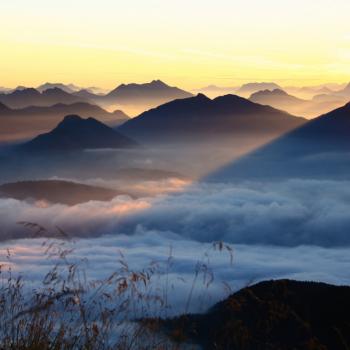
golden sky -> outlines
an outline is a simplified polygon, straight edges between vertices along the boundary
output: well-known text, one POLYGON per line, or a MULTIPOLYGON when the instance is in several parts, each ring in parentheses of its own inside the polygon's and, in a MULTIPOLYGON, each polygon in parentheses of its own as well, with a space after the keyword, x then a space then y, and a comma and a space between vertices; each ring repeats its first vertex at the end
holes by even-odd
POLYGON ((211 84, 234 86, 249 81, 275 81, 283 85, 311 85, 326 82, 350 82, 350 0, 140 0, 0 0, 0 61, 1 65, 0 86, 14 87, 18 85, 35 86, 46 81, 55 82, 74 83, 85 86, 97 86, 111 88, 123 82, 143 82, 155 79, 161 79, 173 85, 190 88, 211 84))

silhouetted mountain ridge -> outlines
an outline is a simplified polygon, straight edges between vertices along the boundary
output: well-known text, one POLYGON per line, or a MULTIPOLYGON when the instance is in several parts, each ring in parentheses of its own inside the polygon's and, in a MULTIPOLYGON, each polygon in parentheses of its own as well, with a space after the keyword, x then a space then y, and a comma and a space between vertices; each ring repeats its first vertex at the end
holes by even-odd
POLYGON ((180 89, 176 87, 172 87, 159 80, 154 80, 150 83, 138 84, 134 83, 130 84, 122 84, 101 98, 102 100, 122 104, 127 104, 134 103, 132 104, 143 103, 152 100, 164 102, 180 98, 186 98, 192 96, 192 94, 186 91, 180 89))
POLYGON ((49 131, 57 125, 66 115, 75 114, 85 118, 89 117, 93 117, 106 124, 112 127, 117 126, 130 119, 125 113, 119 110, 110 113, 98 106, 83 102, 77 102, 72 104, 57 103, 51 106, 32 106, 16 109, 12 109, 0 104, 0 121, 2 126, 0 129, 0 140, 17 141, 25 140, 49 131))
POLYGON ((111 122, 116 123, 120 123, 124 122, 130 118, 121 110, 116 110, 113 112, 108 112, 100 107, 99 106, 84 102, 77 102, 72 104, 58 103, 51 106, 31 106, 23 108, 17 109, 12 109, 0 103, 0 116, 4 117, 9 116, 13 117, 16 116, 26 116, 28 117, 33 116, 37 117, 41 115, 50 116, 61 116, 61 118, 65 115, 71 114, 75 114, 80 115, 83 117, 99 117, 104 118, 107 123, 109 118, 111 122))
POLYGON ((0 94, 0 101, 9 107, 14 108, 24 108, 30 106, 50 106, 58 103, 62 103, 69 104, 77 102, 88 102, 84 98, 73 95, 64 91, 57 87, 53 87, 41 92, 33 88, 26 88, 22 90, 16 90, 10 93, 6 94, 4 93, 0 94))
POLYGON ((57 88, 64 91, 68 93, 72 93, 81 89, 77 86, 73 84, 54 83, 47 82, 41 85, 36 88, 39 92, 42 92, 48 89, 57 88))
POLYGON ((212 100, 203 94, 198 94, 197 96, 184 99, 180 99, 172 101, 145 112, 123 124, 118 130, 133 138, 145 141, 152 141, 170 139, 181 140, 182 137, 193 139, 211 136, 213 137, 230 136, 241 133, 277 134, 285 132, 302 124, 306 121, 302 118, 295 117, 285 112, 277 110, 269 106, 263 106, 252 102, 236 95, 227 95, 216 98, 212 100))
POLYGON ((136 143, 132 140, 93 118, 83 119, 76 115, 69 115, 64 118, 63 121, 58 124, 57 127, 48 133, 40 135, 28 142, 20 146, 21 151, 32 152, 70 151, 86 149, 111 148, 120 148, 135 147, 136 143))
POLYGON ((322 350, 344 350, 350 348, 350 325, 349 321, 350 309, 350 287, 340 286, 334 286, 322 283, 310 282, 301 282, 289 280, 264 281, 251 287, 244 288, 223 301, 217 304, 205 314, 186 315, 172 319, 158 321, 162 330, 174 340, 179 340, 197 344, 206 350, 216 349, 273 350, 322 350))
POLYGON ((267 90, 282 89, 279 85, 273 82, 251 82, 253 83, 248 83, 244 84, 237 90, 237 94, 249 95, 258 91, 263 90, 267 90))

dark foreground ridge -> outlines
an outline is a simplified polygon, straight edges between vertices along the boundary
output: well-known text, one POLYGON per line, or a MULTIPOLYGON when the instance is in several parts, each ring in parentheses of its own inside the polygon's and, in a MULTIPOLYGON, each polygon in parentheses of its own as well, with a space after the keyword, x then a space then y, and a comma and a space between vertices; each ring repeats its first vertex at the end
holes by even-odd
POLYGON ((288 280, 279 280, 263 282, 243 289, 216 305, 205 314, 201 315, 197 314, 182 316, 177 318, 161 321, 161 327, 173 340, 184 341, 200 345, 205 349, 274 350, 345 350, 350 348, 350 287, 343 287, 313 282, 300 282, 288 280))

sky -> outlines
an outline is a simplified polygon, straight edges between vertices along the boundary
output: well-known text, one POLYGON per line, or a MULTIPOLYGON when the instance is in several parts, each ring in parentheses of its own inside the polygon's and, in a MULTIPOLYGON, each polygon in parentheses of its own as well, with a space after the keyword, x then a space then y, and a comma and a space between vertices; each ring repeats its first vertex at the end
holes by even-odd
POLYGON ((34 86, 47 81, 55 82, 74 83, 84 86, 97 86, 112 88, 123 82, 142 82, 158 79, 189 89, 212 84, 223 86, 235 86, 250 81, 274 81, 286 85, 314 85, 326 82, 350 82, 350 29, 349 22, 350 0, 216 0, 179 0, 175 1, 161 0, 72 0, 50 1, 44 0, 12 0, 0 2, 0 19, 2 26, 0 34, 0 57, 1 71, 0 86, 14 87, 18 85, 34 86))

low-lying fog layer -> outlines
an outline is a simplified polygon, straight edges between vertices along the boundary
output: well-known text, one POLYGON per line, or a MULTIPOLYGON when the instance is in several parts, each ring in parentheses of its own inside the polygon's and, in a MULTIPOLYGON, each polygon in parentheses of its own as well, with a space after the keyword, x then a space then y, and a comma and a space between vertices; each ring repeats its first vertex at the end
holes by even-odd
MULTIPOLYGON (((92 201, 74 206, 54 205, 40 201, 32 203, 8 199, 0 199, 1 239, 6 239, 27 234, 16 222, 21 221, 35 222, 49 229, 55 226, 59 226, 70 235, 87 237, 108 234, 116 235, 123 232, 131 236, 140 229, 174 233, 186 238, 202 242, 209 242, 220 240, 234 244, 260 244, 286 246, 313 245, 328 247, 350 245, 350 237, 348 233, 350 226, 350 183, 346 181, 316 180, 299 180, 295 179, 271 183, 212 184, 198 183, 186 187, 180 192, 141 197, 136 199, 128 196, 119 196, 108 202, 92 201)), ((172 184, 159 182, 158 186, 165 186, 169 192, 171 186, 178 191, 184 183, 174 179, 172 184)), ((157 182, 153 182, 153 188, 157 188, 157 182)), ((105 183, 101 179, 99 184, 105 183)))
MULTIPOLYGON (((154 261, 167 261, 171 249, 173 258, 171 269, 165 274, 160 273, 160 280, 162 285, 167 275, 173 286, 169 294, 174 313, 183 311, 198 260, 208 264, 206 252, 210 252, 209 263, 216 277, 209 289, 199 284, 196 288, 196 302, 191 303, 191 311, 202 311, 229 292, 222 282, 228 283, 233 290, 255 281, 272 278, 289 278, 322 281, 339 284, 350 284, 350 237, 348 233, 350 226, 350 183, 346 181, 316 180, 289 180, 272 183, 249 182, 237 184, 216 184, 196 183, 184 188, 175 179, 170 182, 153 182, 153 188, 164 186, 173 193, 154 195, 157 190, 140 198, 132 198, 128 196, 119 196, 108 202, 93 201, 73 206, 55 205, 41 201, 27 202, 8 199, 0 199, 1 247, 5 256, 6 248, 10 248, 14 270, 20 272, 35 285, 39 282, 52 263, 45 258, 41 244, 45 238, 23 239, 32 237, 33 231, 15 223, 20 221, 35 222, 54 232, 57 225, 71 236, 81 236, 74 245, 74 259, 88 258, 87 270, 90 278, 103 278, 118 267, 118 252, 122 250, 129 265, 137 270, 154 261), (233 247, 233 266, 228 251, 213 251, 211 242, 223 240, 233 247), (23 238, 8 241, 12 238, 23 238)), ((101 180, 90 182, 111 187, 112 183, 101 180)))
MULTIPOLYGON (((122 251, 131 269, 138 271, 148 266, 152 262, 157 262, 160 266, 160 270, 156 275, 153 281, 160 290, 160 294, 165 293, 166 283, 168 283, 168 301, 171 309, 167 311, 169 315, 184 312, 192 283, 194 279, 197 262, 207 263, 215 277, 212 283, 208 288, 203 281, 203 275, 197 280, 189 311, 204 311, 213 304, 233 291, 252 283, 271 278, 285 278, 323 281, 336 284, 350 284, 350 276, 348 272, 350 268, 350 247, 336 248, 323 248, 314 246, 284 247, 240 244, 233 246, 233 263, 230 262, 230 256, 227 251, 213 250, 211 244, 205 244, 192 240, 185 240, 181 237, 170 233, 140 230, 136 235, 130 236, 122 234, 97 238, 81 239, 71 244, 75 250, 72 256, 74 261, 87 258, 88 262, 83 264, 90 279, 101 279, 106 278, 120 267, 118 260, 122 251), (169 269, 167 263, 171 251, 172 257, 169 269)), ((6 247, 10 249, 11 255, 10 262, 14 271, 20 272, 32 288, 38 287, 45 274, 53 265, 52 261, 46 259, 42 245, 43 239, 25 239, 1 244, 2 252, 0 262, 8 264, 6 247)))

